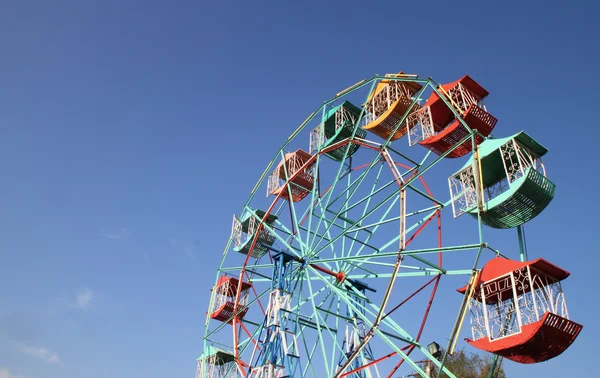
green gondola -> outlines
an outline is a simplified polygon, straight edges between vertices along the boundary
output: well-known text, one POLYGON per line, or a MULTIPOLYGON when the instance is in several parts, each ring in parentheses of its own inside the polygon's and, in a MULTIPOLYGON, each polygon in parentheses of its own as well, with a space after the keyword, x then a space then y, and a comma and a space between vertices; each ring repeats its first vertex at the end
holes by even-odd
MULTIPOLYGON (((544 168, 539 159, 549 151, 523 131, 512 136, 498 139, 488 139, 479 146, 479 151, 481 178, 484 190, 485 199, 481 215, 483 223, 490 227, 503 229, 516 227, 530 221, 542 212, 554 198, 555 186, 545 175, 544 168)), ((471 176, 470 182, 465 182, 464 172, 468 171, 472 173, 473 156, 463 167, 451 177, 451 180, 458 180, 472 191, 476 190, 471 176)), ((478 211, 476 203, 469 203, 463 211, 477 219, 478 211)), ((458 198, 455 194, 453 201, 458 198)))
MULTIPOLYGON (((256 231, 256 227, 265 214, 265 211, 257 209, 251 209, 244 212, 240 218, 234 218, 233 235, 235 243, 233 249, 237 252, 244 254, 248 254, 252 245, 256 231), (242 232, 245 237, 242 237, 242 232)), ((251 257, 258 258, 262 257, 268 251, 268 247, 274 243, 274 238, 268 231, 263 228, 260 233, 257 241, 251 253, 251 257)), ((271 226, 276 221, 277 216, 270 213, 264 223, 271 226)))
MULTIPOLYGON (((346 101, 341 104, 332 108, 326 112, 324 122, 317 127, 316 132, 323 128, 324 140, 321 141, 319 149, 323 149, 345 140, 351 137, 361 113, 361 109, 357 107, 348 101, 346 101)), ((347 148, 348 152, 347 157, 351 156, 358 150, 360 146, 354 143, 343 144, 339 147, 326 152, 325 155, 336 161, 343 161, 345 154, 347 148)), ((359 127, 354 135, 358 138, 365 138, 367 133, 359 127)))

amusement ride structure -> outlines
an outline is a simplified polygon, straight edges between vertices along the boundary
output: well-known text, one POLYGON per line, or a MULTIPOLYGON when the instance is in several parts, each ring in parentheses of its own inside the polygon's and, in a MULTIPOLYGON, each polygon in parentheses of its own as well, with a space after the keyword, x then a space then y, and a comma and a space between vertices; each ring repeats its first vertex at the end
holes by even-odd
POLYGON ((470 328, 467 346, 522 364, 540 363, 559 355, 573 343, 583 326, 571 320, 560 284, 570 273, 542 258, 528 259, 523 226, 542 213, 554 197, 555 186, 547 176, 541 158, 549 151, 525 131, 504 137, 491 136, 498 121, 483 103, 489 92, 468 75, 446 84, 400 72, 360 81, 326 101, 295 130, 268 165, 238 213, 233 216, 232 229, 210 293, 203 342, 203 352, 197 362, 197 378, 366 377, 400 377, 403 369, 423 377, 429 376, 420 362, 427 361, 440 374, 456 377, 444 364, 455 348, 463 326, 470 328), (446 281, 461 279, 444 297, 444 315, 450 322, 431 325, 432 304, 446 281), (483 236, 487 228, 503 234, 503 240, 515 235, 514 249, 501 251, 483 236), (460 231, 442 237, 442 218, 459 224, 460 231), (449 340, 443 352, 431 339, 449 340), (438 176, 454 164, 441 181, 438 176))

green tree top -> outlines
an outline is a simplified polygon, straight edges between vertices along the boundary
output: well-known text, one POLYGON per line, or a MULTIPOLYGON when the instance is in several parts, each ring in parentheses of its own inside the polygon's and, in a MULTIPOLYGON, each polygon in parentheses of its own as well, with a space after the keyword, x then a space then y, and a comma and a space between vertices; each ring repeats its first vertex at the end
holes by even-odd
MULTIPOLYGON (((483 357, 478 354, 465 352, 462 348, 455 351, 453 355, 448 355, 444 364, 457 378, 487 378, 492 367, 494 356, 489 354, 487 354, 483 357)), ((493 377, 496 378, 506 378, 505 372, 501 366, 501 360, 499 360, 496 367, 493 377)), ((437 368, 434 366, 431 377, 437 377, 437 368)), ((442 373, 439 377, 448 378, 448 374, 442 373)))

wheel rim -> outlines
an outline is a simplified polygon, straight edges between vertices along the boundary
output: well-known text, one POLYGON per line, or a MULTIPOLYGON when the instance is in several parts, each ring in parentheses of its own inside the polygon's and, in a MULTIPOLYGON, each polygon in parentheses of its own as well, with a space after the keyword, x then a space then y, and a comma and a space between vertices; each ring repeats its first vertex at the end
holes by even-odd
MULTIPOLYGON (((340 94, 308 117, 279 150, 255 186, 242 211, 254 219, 255 227, 244 254, 231 250, 233 236, 227 245, 216 279, 226 275, 237 278, 231 322, 207 318, 203 350, 218 346, 228 348, 235 362, 223 376, 268 377, 290 376, 341 377, 392 376, 403 363, 422 376, 428 376, 419 361, 410 355, 416 350, 425 359, 442 368, 448 376, 454 377, 420 340, 442 276, 450 274, 470 275, 475 271, 481 252, 486 247, 499 254, 483 242, 479 217, 479 241, 473 244, 442 247, 441 211, 452 203, 436 199, 422 176, 446 156, 452 154, 452 149, 435 156, 427 151, 422 159, 414 160, 391 147, 391 140, 405 124, 409 110, 404 113, 386 140, 382 141, 360 132, 365 108, 356 118, 351 134, 342 140, 333 140, 339 133, 329 131, 327 143, 323 143, 323 130, 329 111, 346 101, 340 94), (447 270, 442 265, 442 253, 460 250, 477 250, 474 266, 463 270, 447 270), (283 182, 287 182, 265 199, 255 195, 258 191, 276 188, 283 182), (321 142, 320 147, 305 153, 306 145, 313 145, 314 140, 321 142), (246 282, 251 284, 244 297, 240 290, 246 282), (272 243, 263 244, 265 235, 272 235, 272 243), (264 253, 252 253, 263 247, 264 253)), ((393 79, 416 82, 423 86, 405 105, 407 109, 416 109, 418 100, 427 88, 435 90, 437 84, 431 80, 409 79, 401 76, 393 79)), ((380 77, 349 88, 343 95, 368 87, 371 94, 380 77)), ((478 135, 473 131, 455 143, 454 149, 469 143, 475 146, 478 135)), ((455 342, 466 308, 462 306, 450 339, 455 342)), ((216 296, 213 290, 208 312, 215 310, 216 296)))

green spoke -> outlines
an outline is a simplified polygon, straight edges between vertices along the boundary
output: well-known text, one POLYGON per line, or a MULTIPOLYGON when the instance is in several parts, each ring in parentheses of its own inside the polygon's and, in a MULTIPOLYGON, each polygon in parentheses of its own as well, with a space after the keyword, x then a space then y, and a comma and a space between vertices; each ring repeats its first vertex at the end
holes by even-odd
MULTIPOLYGON (((377 225, 373 227, 373 232, 374 234, 381 225, 386 223, 385 219, 396 204, 400 198, 395 196, 393 200, 383 214, 381 219, 377 225)), ((355 256, 359 256, 362 251, 364 247, 364 245, 359 248, 359 250, 353 255, 355 256)), ((371 236, 369 236, 367 240, 370 240, 371 236)), ((388 199, 386 199, 384 203, 388 201, 388 199)), ((376 250, 379 251, 379 249, 376 250)), ((363 215, 364 217, 364 212, 363 215)))
MULTIPOLYGON (((419 366, 413 361, 399 348, 395 344, 392 340, 380 330, 376 326, 373 330, 374 333, 379 335, 382 340, 388 344, 393 350, 401 356, 405 358, 406 362, 410 365, 417 371, 425 376, 425 374, 419 366)), ((324 283, 328 285, 332 290, 337 292, 340 297, 349 307, 353 308, 354 312, 358 310, 356 306, 349 301, 347 297, 343 292, 333 285, 325 280, 321 277, 324 283)), ((356 312, 357 316, 367 324, 373 327, 374 323, 370 319, 358 312, 356 312)), ((405 342, 410 342, 412 341, 406 338, 405 342)), ((401 334, 406 334, 403 330, 401 334)), ((389 318, 388 316, 384 321, 389 318)), ((320 273, 315 273, 318 275, 320 273)))
MULTIPOLYGON (((364 217, 367 210, 371 201, 372 196, 375 194, 375 189, 379 180, 382 171, 384 167, 383 164, 381 164, 378 172, 376 177, 373 181, 373 185, 371 186, 370 195, 366 202, 363 210, 362 215, 364 217)), ((353 240, 350 247, 347 252, 347 256, 351 256, 353 248, 356 240, 353 240)), ((367 240, 363 243, 361 243, 364 247, 368 242, 373 231, 371 231, 371 235, 369 235, 367 240)), ((350 209, 346 209, 346 211, 350 211, 350 209)), ((348 202, 350 198, 347 198, 348 202)))
MULTIPOLYGON (((371 210, 366 214, 357 220, 352 223, 351 227, 353 227, 358 224, 367 217, 376 211, 384 205, 387 200, 395 197, 396 191, 390 195, 382 202, 377 205, 371 210)), ((317 255, 326 248, 328 247, 340 238, 347 235, 347 234, 355 231, 351 228, 348 230, 341 233, 329 242, 324 245, 320 249, 313 253, 313 255, 317 255)))

